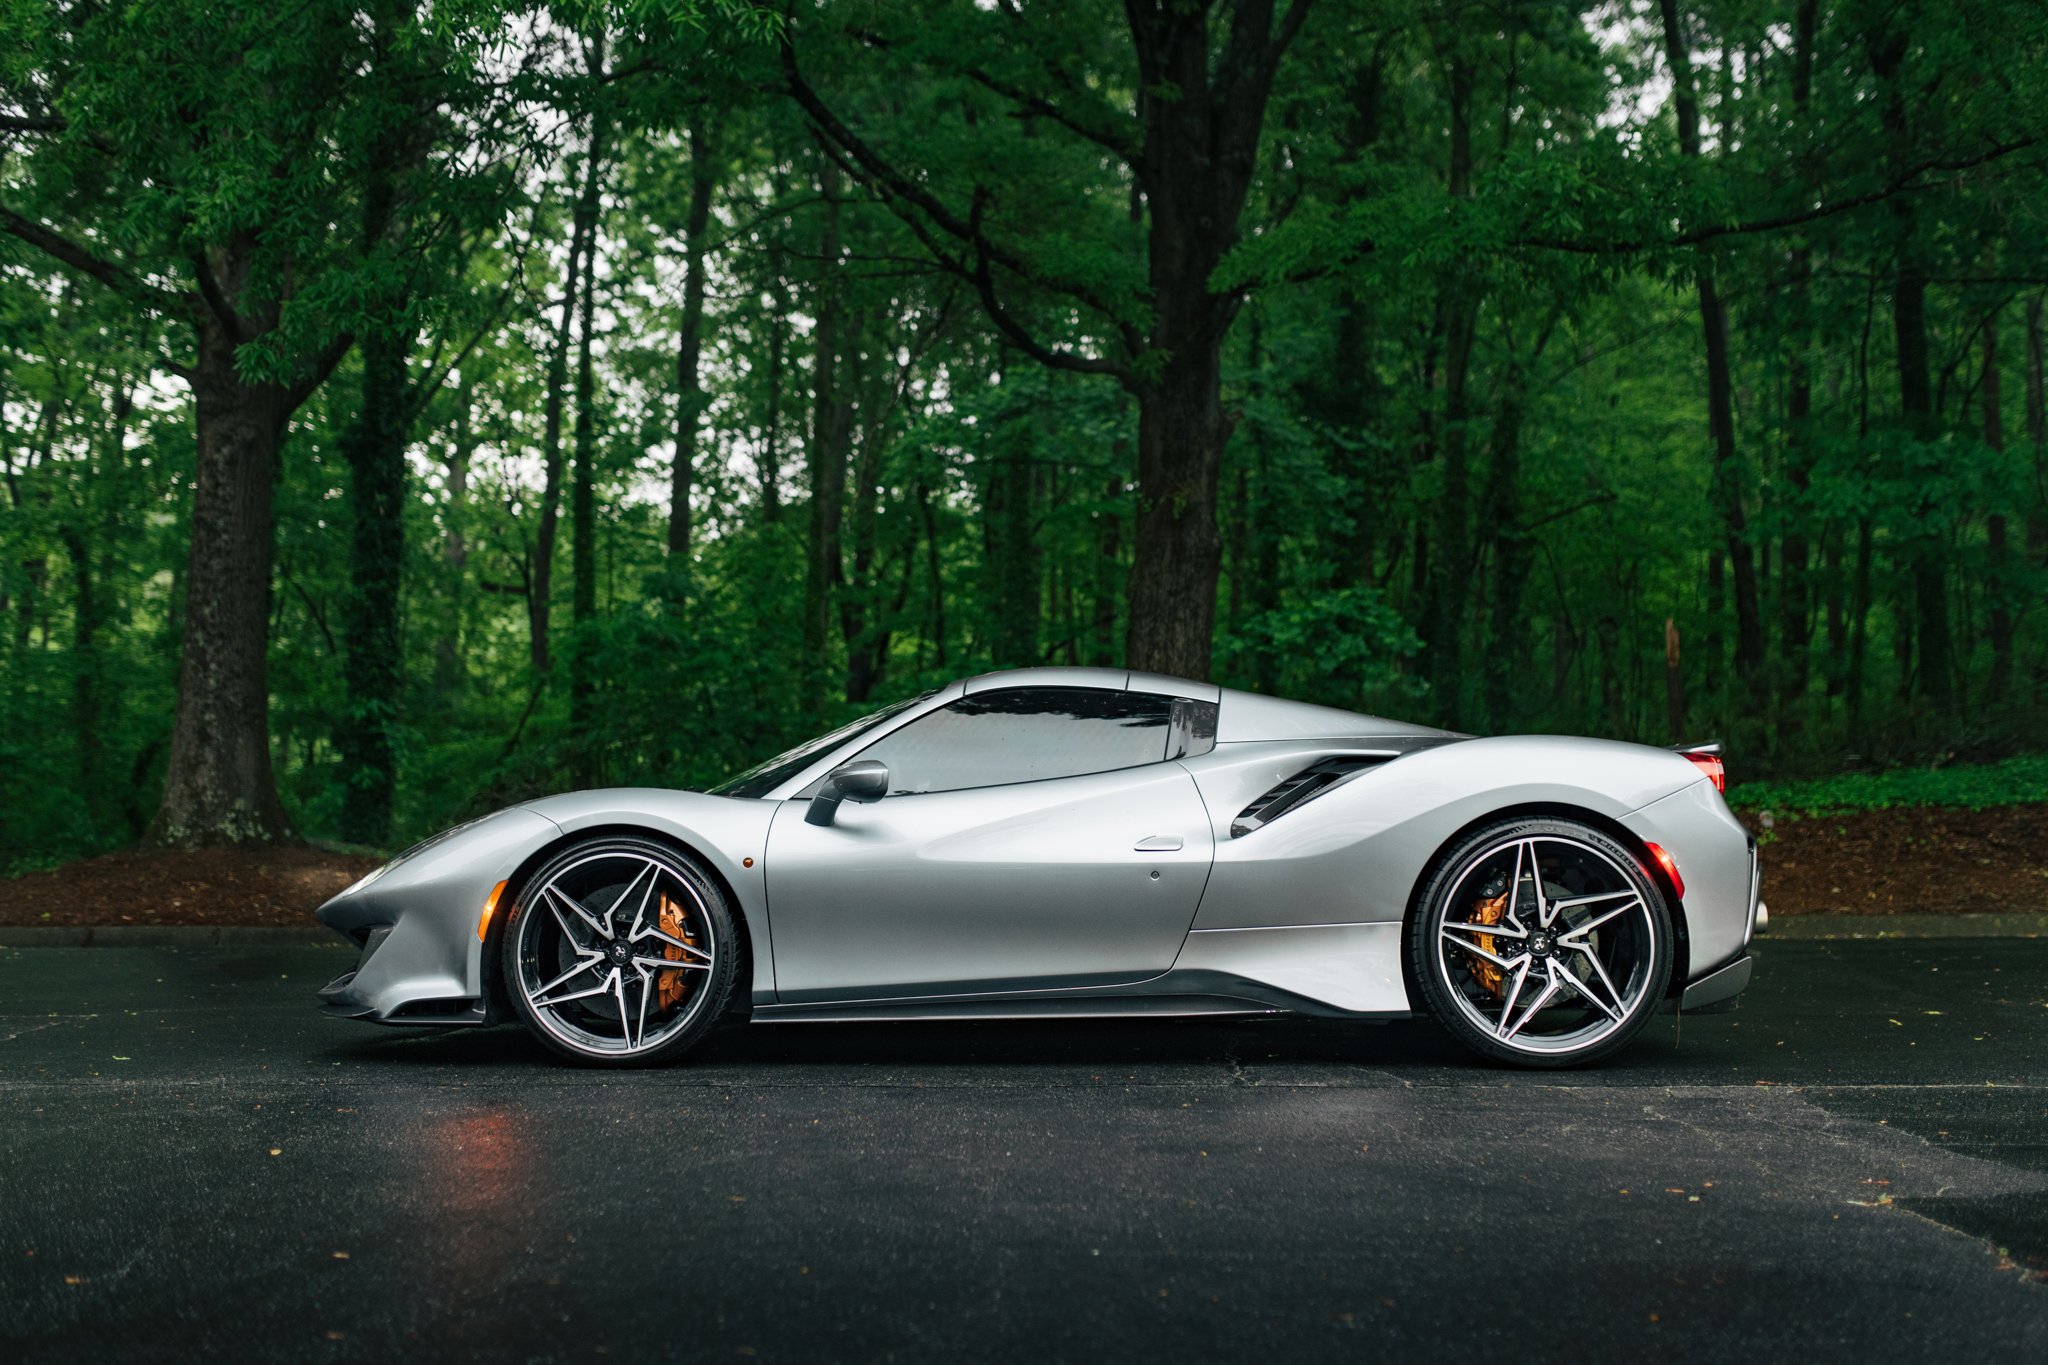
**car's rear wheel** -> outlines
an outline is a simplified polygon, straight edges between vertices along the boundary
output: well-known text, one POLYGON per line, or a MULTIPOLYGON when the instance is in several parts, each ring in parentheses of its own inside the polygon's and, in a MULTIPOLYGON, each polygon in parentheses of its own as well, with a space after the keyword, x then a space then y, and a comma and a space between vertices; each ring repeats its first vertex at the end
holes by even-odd
POLYGON ((1641 1031, 1666 995, 1674 956, 1671 912, 1657 883, 1636 856, 1607 834, 1576 821, 1522 818, 1481 829, 1445 854, 1426 881, 1409 938, 1410 965, 1431 1014, 1464 1044, 1487 1058, 1530 1067, 1554 1068, 1588 1064, 1622 1049, 1641 1031))
POLYGON ((672 1060, 699 1042, 725 1012, 737 974, 738 946, 730 908, 716 882, 689 858, 652 840, 606 836, 565 848, 527 880, 503 929, 503 977, 516 1012, 531 1033, 555 1052, 586 1065, 630 1066, 672 1060))

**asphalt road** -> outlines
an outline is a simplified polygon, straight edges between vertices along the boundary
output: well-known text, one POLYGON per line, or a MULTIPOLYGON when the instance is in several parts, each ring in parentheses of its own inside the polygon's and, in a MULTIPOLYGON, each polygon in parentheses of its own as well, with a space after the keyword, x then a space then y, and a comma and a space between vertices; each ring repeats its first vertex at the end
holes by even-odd
POLYGON ((1470 1065, 1427 1023, 1352 1027, 1300 1021, 761 1027, 728 1029, 695 1062, 650 1073, 588 1073, 557 1065, 514 1029, 432 1036, 321 1018, 310 993, 348 961, 338 950, 0 949, 0 1360, 1138 1360, 1607 1359, 2048 1359, 2048 940, 1771 943, 1741 1012, 1663 1021, 1619 1061, 1595 1072, 1535 1076, 1470 1065))

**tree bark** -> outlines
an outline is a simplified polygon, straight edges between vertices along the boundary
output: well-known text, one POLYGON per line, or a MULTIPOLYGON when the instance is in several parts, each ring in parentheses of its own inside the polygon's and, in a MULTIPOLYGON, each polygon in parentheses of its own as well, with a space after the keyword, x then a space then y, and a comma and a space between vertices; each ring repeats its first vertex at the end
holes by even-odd
POLYGON ((678 345, 676 433, 666 547, 673 563, 687 566, 692 521, 691 499, 701 420, 707 401, 700 374, 706 287, 707 238, 711 207, 717 181, 702 109, 695 111, 688 126, 691 188, 685 226, 685 290, 678 345))
POLYGON ((273 497, 284 429, 293 405, 279 384, 245 384, 235 366, 236 341, 219 321, 207 316, 196 322, 197 352, 192 374, 197 430, 197 467, 185 583, 185 625, 178 695, 163 796, 146 838, 149 843, 183 847, 271 842, 286 837, 290 828, 275 787, 267 724, 267 628, 274 546, 273 497))

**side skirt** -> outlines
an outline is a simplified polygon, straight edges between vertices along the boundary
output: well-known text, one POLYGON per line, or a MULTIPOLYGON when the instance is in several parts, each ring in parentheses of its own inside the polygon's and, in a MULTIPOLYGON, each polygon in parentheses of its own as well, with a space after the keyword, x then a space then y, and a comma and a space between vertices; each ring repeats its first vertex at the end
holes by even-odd
POLYGON ((1153 996, 930 1001, 926 1002, 893 1001, 879 1004, 852 1003, 755 1006, 750 1021, 754 1023, 801 1022, 885 1022, 1173 1017, 1232 1017, 1276 1015, 1287 1011, 1253 1002, 1219 997, 1157 995, 1153 996))

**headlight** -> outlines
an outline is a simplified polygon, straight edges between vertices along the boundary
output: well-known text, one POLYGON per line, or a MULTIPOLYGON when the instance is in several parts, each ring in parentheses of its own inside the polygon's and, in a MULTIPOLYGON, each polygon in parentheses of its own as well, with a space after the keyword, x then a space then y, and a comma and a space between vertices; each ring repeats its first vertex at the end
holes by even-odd
POLYGON ((360 892, 374 882, 393 866, 397 860, 394 859, 377 867, 344 889, 339 895, 346 896, 360 892))
POLYGON ((362 891, 386 873, 431 847, 493 817, 486 815, 461 823, 417 843, 353 883, 339 894, 346 896, 362 891))

